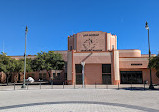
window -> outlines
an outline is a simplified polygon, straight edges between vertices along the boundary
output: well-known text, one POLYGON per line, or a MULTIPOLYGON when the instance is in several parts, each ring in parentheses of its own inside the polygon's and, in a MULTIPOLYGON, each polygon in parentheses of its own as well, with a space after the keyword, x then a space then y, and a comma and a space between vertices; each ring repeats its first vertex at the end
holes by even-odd
POLYGON ((111 64, 102 64, 102 78, 103 84, 111 84, 111 64))
POLYGON ((57 76, 56 73, 53 73, 53 79, 56 80, 60 80, 60 73, 57 73, 57 76))
POLYGON ((102 73, 111 73, 111 64, 102 64, 102 73))
POLYGON ((70 46, 70 50, 72 50, 72 46, 70 46))
POLYGON ((76 73, 82 73, 82 65, 80 64, 76 64, 75 67, 76 69, 76 73))
POLYGON ((143 71, 120 71, 121 77, 120 76, 121 80, 121 84, 132 84, 130 83, 135 84, 142 84, 143 83, 142 72, 143 71))
POLYGON ((67 80, 67 73, 64 74, 64 79, 67 80))
POLYGON ((43 73, 43 80, 46 80, 46 73, 43 73))
POLYGON ((53 79, 56 77, 56 73, 53 73, 53 79))
POLYGON ((112 49, 114 49, 114 45, 112 45, 112 49))
POLYGON ((39 73, 39 79, 42 80, 42 73, 39 73))
POLYGON ((46 80, 46 73, 39 73, 39 79, 42 80, 46 80))
POLYGON ((57 80, 60 80, 60 73, 57 73, 57 80))
POLYGON ((131 66, 139 66, 143 64, 141 63, 135 63, 131 64, 131 66))
POLYGON ((76 84, 82 84, 82 65, 81 64, 77 64, 75 65, 76 73, 76 84))

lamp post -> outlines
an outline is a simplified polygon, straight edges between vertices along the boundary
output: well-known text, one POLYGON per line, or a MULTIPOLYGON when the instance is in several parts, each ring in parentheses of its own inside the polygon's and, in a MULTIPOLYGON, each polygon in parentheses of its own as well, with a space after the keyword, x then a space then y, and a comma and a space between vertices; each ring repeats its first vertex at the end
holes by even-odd
POLYGON ((26 42, 28 29, 26 25, 25 34, 25 47, 24 60, 24 75, 23 84, 21 88, 26 88, 25 81, 26 69, 26 42))
MULTIPOLYGON (((148 40, 149 52, 149 63, 150 61, 151 53, 150 49, 150 45, 149 34, 149 27, 147 21, 146 22, 146 26, 145 27, 147 31, 148 29, 148 40)), ((152 83, 152 78, 151 71, 151 67, 149 68, 150 70, 150 82, 149 89, 154 89, 154 87, 152 83)))
POLYGON ((85 84, 84 79, 84 70, 85 62, 81 62, 82 68, 82 79, 83 89, 85 84))

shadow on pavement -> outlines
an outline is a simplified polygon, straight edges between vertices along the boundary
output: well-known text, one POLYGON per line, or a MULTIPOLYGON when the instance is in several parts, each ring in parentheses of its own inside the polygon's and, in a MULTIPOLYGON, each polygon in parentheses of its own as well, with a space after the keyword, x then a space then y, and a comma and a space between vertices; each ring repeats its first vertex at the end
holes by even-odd
POLYGON ((0 110, 10 109, 22 107, 33 106, 43 105, 54 104, 71 104, 69 105, 74 104, 90 104, 105 105, 115 106, 122 107, 131 109, 142 110, 140 111, 155 112, 159 112, 159 110, 145 107, 138 106, 125 104, 115 103, 103 102, 89 101, 63 101, 61 102, 45 102, 35 103, 23 104, 15 105, 0 107, 0 110))

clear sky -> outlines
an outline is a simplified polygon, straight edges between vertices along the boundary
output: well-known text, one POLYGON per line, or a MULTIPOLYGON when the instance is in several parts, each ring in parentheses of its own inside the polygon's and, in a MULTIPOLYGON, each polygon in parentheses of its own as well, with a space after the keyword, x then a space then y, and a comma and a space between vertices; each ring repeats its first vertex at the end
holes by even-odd
POLYGON ((148 54, 148 42, 147 31, 145 28, 145 22, 148 21, 150 29, 150 41, 152 54, 157 54, 159 51, 159 0, 0 0, 0 51, 3 51, 3 44, 4 42, 4 51, 9 55, 24 55, 25 31, 26 24, 28 26, 27 49, 27 53, 32 55, 36 54, 41 51, 58 50, 67 50, 67 39, 68 35, 72 35, 73 33, 77 33, 83 31, 102 31, 114 34, 116 34, 118 39, 118 49, 140 49, 143 54, 148 54))

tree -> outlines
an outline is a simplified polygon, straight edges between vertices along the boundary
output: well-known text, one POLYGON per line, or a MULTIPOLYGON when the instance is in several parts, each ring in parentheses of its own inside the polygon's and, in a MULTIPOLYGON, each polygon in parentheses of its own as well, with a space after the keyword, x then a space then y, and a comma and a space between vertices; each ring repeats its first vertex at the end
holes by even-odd
POLYGON ((7 86, 8 84, 8 80, 11 76, 15 70, 16 64, 16 60, 11 58, 8 56, 7 57, 5 53, 1 53, 3 54, 0 54, 0 72, 4 72, 6 74, 7 80, 7 86))
POLYGON ((150 67, 148 68, 152 68, 156 69, 157 73, 156 71, 156 75, 159 79, 159 54, 156 56, 151 58, 148 66, 150 67))
MULTIPOLYGON (((17 73, 20 77, 20 73, 24 73, 24 59, 19 59, 21 60, 16 60, 16 67, 14 72, 17 73)), ((30 72, 33 71, 31 67, 32 61, 32 59, 31 58, 27 58, 26 61, 26 72, 30 72)))
POLYGON ((42 52, 38 53, 37 54, 36 58, 32 61, 32 69, 35 71, 46 70, 49 75, 50 78, 50 72, 48 71, 53 70, 62 70, 64 65, 64 62, 61 54, 57 53, 56 53, 53 51, 49 51, 48 53, 40 51, 42 52))
MULTIPOLYGON (((0 54, 0 72, 4 72, 6 75, 6 79, 7 79, 6 81, 8 86, 9 78, 11 78, 13 74, 17 73, 19 74, 24 72, 24 59, 17 60, 13 59, 10 57, 5 54, 7 53, 4 53, 0 54)), ((26 72, 30 72, 33 71, 31 67, 32 61, 29 57, 26 61, 26 72)))
MULTIPOLYGON (((16 61, 16 65, 15 72, 20 73, 20 72, 24 72, 24 59, 21 59, 16 61)), ((31 58, 27 58, 26 61, 26 72, 30 72, 33 71, 31 66, 32 62, 32 59, 31 58)))

